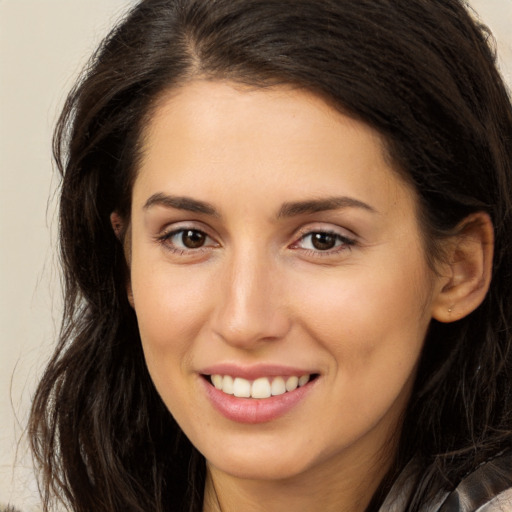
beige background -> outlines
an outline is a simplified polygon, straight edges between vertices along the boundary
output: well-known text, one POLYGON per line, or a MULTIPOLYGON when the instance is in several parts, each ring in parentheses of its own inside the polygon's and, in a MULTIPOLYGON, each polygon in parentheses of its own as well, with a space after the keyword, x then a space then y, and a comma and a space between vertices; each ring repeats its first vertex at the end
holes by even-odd
MULTIPOLYGON (((54 252, 57 225, 54 218, 56 202, 53 196, 58 179, 51 163, 50 141, 52 129, 61 104, 77 73, 97 43, 112 24, 132 2, 128 0, 0 0, 0 503, 11 501, 28 512, 38 510, 36 489, 23 435, 31 393, 54 341, 60 315, 59 273, 54 252)), ((472 0, 472 4, 495 33, 499 43, 500 64, 507 81, 512 85, 512 0, 472 0)))

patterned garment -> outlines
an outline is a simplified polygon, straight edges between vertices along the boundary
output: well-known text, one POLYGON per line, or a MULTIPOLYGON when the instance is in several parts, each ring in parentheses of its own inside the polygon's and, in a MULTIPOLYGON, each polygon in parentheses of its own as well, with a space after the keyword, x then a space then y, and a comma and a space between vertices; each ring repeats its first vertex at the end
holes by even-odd
MULTIPOLYGON (((462 480, 455 490, 450 493, 446 493, 440 496, 436 504, 424 508, 421 512, 512 512, 512 452, 507 452, 482 465, 462 480)), ((378 512, 405 512, 407 502, 413 491, 413 486, 419 471, 418 467, 413 460, 404 470, 397 480, 378 512)))

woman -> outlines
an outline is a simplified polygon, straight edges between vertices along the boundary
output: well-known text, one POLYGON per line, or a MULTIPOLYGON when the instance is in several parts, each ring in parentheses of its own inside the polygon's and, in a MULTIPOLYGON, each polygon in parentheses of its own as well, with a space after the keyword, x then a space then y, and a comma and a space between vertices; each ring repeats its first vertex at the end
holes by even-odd
POLYGON ((511 480, 512 400, 511 310, 512 108, 483 31, 472 20, 459 1, 207 0, 145 0, 108 36, 68 100, 56 131, 55 154, 63 175, 61 202, 61 247, 66 283, 66 305, 60 343, 35 396, 31 421, 33 449, 42 469, 45 504, 55 496, 75 511, 390 510, 495 510, 506 505, 511 480))

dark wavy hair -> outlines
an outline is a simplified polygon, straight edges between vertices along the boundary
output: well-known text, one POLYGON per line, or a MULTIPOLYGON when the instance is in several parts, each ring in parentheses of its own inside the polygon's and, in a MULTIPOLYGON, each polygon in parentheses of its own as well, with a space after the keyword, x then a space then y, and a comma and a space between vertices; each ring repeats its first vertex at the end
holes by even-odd
POLYGON ((29 426, 33 451, 41 470, 41 489, 47 511, 56 497, 76 512, 129 511, 201 511, 206 462, 185 437, 156 392, 145 365, 135 314, 126 297, 127 269, 122 244, 113 233, 109 217, 114 210, 129 220, 132 187, 140 159, 140 137, 162 94, 195 78, 228 80, 261 88, 285 84, 315 92, 336 108, 376 129, 382 135, 395 168, 413 185, 418 195, 427 256, 438 258, 437 243, 472 212, 488 212, 495 228, 494 266, 490 290, 480 307, 462 320, 447 325, 432 321, 425 343, 411 400, 405 413, 394 465, 367 510, 376 510, 401 469, 414 456, 422 468, 407 510, 414 511, 441 491, 453 489, 465 475, 512 444, 512 154, 512 106, 496 65, 489 32, 475 21, 461 0, 143 0, 122 20, 101 45, 68 98, 55 133, 54 154, 62 176, 60 203, 60 245, 65 287, 65 307, 58 345, 35 394, 29 426))

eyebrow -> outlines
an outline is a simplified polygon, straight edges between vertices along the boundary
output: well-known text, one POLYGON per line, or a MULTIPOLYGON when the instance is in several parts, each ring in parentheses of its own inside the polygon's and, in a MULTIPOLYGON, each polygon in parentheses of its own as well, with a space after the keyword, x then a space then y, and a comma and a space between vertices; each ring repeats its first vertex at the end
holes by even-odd
POLYGON ((154 206, 162 206, 167 208, 171 208, 218 217, 219 215, 215 208, 209 203, 183 196, 174 196, 161 193, 156 193, 149 198, 144 205, 142 209, 147 210, 154 206))
MULTIPOLYGON (((277 218, 285 218, 350 207, 363 209, 371 212, 376 213, 375 209, 369 205, 357 199, 345 196, 343 196, 284 203, 280 209, 277 218)), ((171 208, 218 217, 221 216, 214 207, 209 203, 184 196, 175 196, 162 193, 156 193, 151 196, 144 205, 142 209, 147 210, 155 206, 162 206, 167 208, 171 208)))
POLYGON ((378 212, 371 206, 357 199, 345 196, 341 197, 334 197, 293 202, 284 203, 279 212, 278 216, 279 218, 290 217, 307 214, 311 214, 331 210, 351 207, 363 209, 376 214, 378 212))

